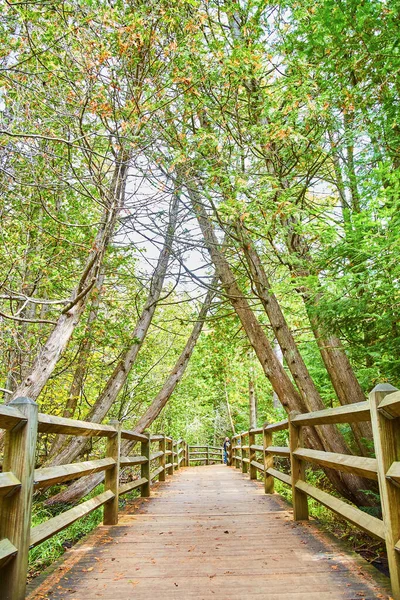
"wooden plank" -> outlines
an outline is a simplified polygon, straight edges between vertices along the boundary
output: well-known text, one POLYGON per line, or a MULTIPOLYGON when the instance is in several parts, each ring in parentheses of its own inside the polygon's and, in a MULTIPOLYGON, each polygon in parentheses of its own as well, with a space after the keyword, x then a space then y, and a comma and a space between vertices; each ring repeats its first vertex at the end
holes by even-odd
POLYGON ((2 429, 11 430, 22 425, 27 422, 27 419, 22 412, 19 411, 16 407, 8 405, 0 404, 0 428, 2 429))
POLYGON ((385 529, 382 521, 339 499, 303 481, 298 481, 295 486, 304 493, 315 499, 326 507, 376 538, 383 540, 385 539, 385 529))
POLYGON ((263 464, 258 462, 254 460, 252 460, 250 464, 256 469, 261 472, 264 473, 264 466, 263 464))
POLYGON ((113 498, 114 495, 110 489, 89 500, 71 509, 66 511, 31 529, 30 538, 30 548, 34 547, 48 539, 60 531, 64 529, 82 517, 88 514, 113 498))
POLYGON ((312 426, 324 424, 350 423, 370 420, 370 412, 369 401, 356 403, 318 411, 300 414, 293 418, 293 423, 298 426, 312 426))
POLYGON ((305 480, 305 463, 295 455, 295 450, 303 445, 304 433, 303 427, 293 423, 297 415, 297 414, 294 410, 289 415, 289 442, 291 467, 292 489, 293 516, 295 521, 304 520, 308 520, 309 516, 308 509, 308 497, 297 487, 297 483, 305 480))
POLYGON ((10 496, 13 492, 21 487, 21 483, 17 477, 11 472, 4 472, 0 474, 0 497, 5 496, 10 496))
POLYGON ((111 458, 113 461, 113 466, 105 471, 104 491, 110 490, 113 494, 113 498, 104 504, 103 515, 103 525, 114 525, 118 524, 119 498, 119 486, 121 443, 121 424, 116 420, 114 420, 109 423, 117 430, 117 435, 107 439, 106 458, 111 458))
POLYGON ((150 461, 156 460, 156 459, 160 458, 163 454, 163 452, 162 451, 158 451, 156 452, 151 454, 150 457, 150 461))
POLYGON ((377 463, 376 459, 336 453, 314 450, 303 448, 297 448, 293 454, 298 458, 327 467, 333 468, 340 471, 356 474, 370 479, 377 480, 377 463))
POLYGON ((32 584, 32 593, 27 600, 38 600, 42 598, 88 600, 110 600, 121 599, 150 600, 160 597, 170 600, 196 600, 217 598, 233 600, 347 600, 359 598, 386 598, 390 596, 386 579, 359 557, 347 551, 345 545, 327 536, 314 521, 304 524, 291 522, 292 515, 286 503, 277 495, 263 496, 261 484, 246 480, 239 471, 219 466, 184 469, 166 485, 159 485, 155 498, 147 502, 135 501, 127 503, 118 527, 98 528, 66 554, 63 561, 43 583, 32 584))
POLYGON ((260 428, 255 428, 250 431, 255 435, 261 434, 263 433, 263 429, 262 427, 260 428))
POLYGON ((135 455, 137 456, 132 456, 128 457, 124 456, 121 456, 120 461, 120 466, 123 467, 127 467, 131 466, 132 467, 134 466, 143 464, 147 462, 147 458, 144 456, 135 455))
POLYGON ((277 479, 286 484, 290 486, 292 486, 292 480, 291 476, 284 473, 274 468, 267 468, 267 473, 277 479))
POLYGON ((123 439, 127 439, 127 440, 140 442, 145 440, 147 439, 145 435, 137 433, 127 430, 122 430, 121 433, 121 438, 123 439))
POLYGON ((152 443, 153 442, 157 441, 159 442, 163 440, 164 438, 165 437, 161 434, 154 434, 156 435, 151 435, 150 439, 152 443))
POLYGON ((281 456, 289 458, 290 454, 290 450, 289 447, 283 446, 282 447, 276 446, 268 446, 266 449, 268 452, 274 455, 281 456))
POLYGON ((139 479, 132 482, 128 482, 119 486, 119 494, 120 496, 124 494, 132 491, 135 489, 139 488, 147 482, 148 481, 144 478, 139 478, 139 479))
POLYGON ((159 466, 163 468, 159 475, 159 481, 165 481, 166 479, 166 440, 165 435, 161 435, 161 439, 159 442, 159 449, 161 453, 160 459, 159 462, 159 466))
POLYGON ((371 418, 375 452, 378 465, 379 489, 385 533, 385 540, 392 590, 392 595, 395 600, 400 600, 400 556, 395 547, 400 537, 400 487, 391 479, 385 476, 395 462, 400 461, 400 419, 393 417, 392 407, 396 405, 392 401, 394 394, 390 392, 398 391, 389 384, 378 384, 369 395, 371 407, 371 418), (385 402, 389 396, 390 402, 385 402), (383 404, 384 410, 380 409, 383 404))
POLYGON ((18 550, 18 554, 3 567, 1 575, 1 597, 5 599, 20 600, 25 598, 26 583, 28 568, 29 536, 31 521, 34 470, 36 453, 37 425, 38 406, 32 399, 20 397, 13 400, 10 404, 23 414, 26 420, 22 425, 7 431, 5 438, 3 468, 4 472, 12 472, 21 483, 21 487, 18 492, 2 498, 0 516, 0 539, 8 539, 18 550))
POLYGON ((263 438, 263 445, 264 467, 264 490, 265 494, 274 494, 274 478, 269 474, 268 470, 274 467, 274 459, 273 454, 268 451, 268 448, 271 446, 273 437, 273 432, 267 430, 264 425, 263 438))
POLYGON ((400 417, 400 391, 396 391, 385 396, 383 400, 379 403, 378 410, 386 416, 386 418, 392 419, 400 417))
POLYGON ((264 447, 262 445, 258 445, 252 444, 250 447, 251 450, 262 452, 264 451, 264 447))
POLYGON ((11 543, 9 539, 3 539, 1 540, 0 541, 0 567, 4 566, 11 558, 17 554, 17 548, 11 543))
POLYGON ((393 462, 386 474, 386 477, 398 485, 400 485, 400 461, 395 461, 397 462, 393 462))
POLYGON ((115 464, 115 460, 112 458, 105 458, 78 463, 74 463, 53 467, 46 467, 34 470, 34 485, 36 489, 41 488, 76 479, 81 477, 87 475, 112 468, 115 464))
POLYGON ((151 492, 150 491, 150 485, 151 481, 150 476, 150 449, 151 445, 150 440, 150 434, 146 434, 146 441, 141 441, 141 455, 147 459, 141 466, 141 478, 145 480, 145 482, 141 488, 141 497, 149 497, 151 492))
POLYGON ((160 473, 164 471, 164 468, 162 467, 158 467, 156 470, 151 473, 151 481, 152 481, 157 478, 160 473))
POLYGON ((288 429, 289 425, 287 419, 286 419, 279 422, 274 423, 265 425, 265 430, 272 433, 274 432, 288 429))
POLYGON ((95 436, 112 437, 116 435, 116 429, 110 425, 105 425, 83 421, 39 413, 38 418, 38 431, 41 433, 53 433, 69 435, 88 436, 95 436))

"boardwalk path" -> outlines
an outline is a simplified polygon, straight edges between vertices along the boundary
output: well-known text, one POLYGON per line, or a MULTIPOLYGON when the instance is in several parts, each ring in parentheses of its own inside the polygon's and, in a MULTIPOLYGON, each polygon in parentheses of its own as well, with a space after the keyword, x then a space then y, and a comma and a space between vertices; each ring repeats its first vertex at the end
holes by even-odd
POLYGON ((265 496, 260 484, 252 481, 234 469, 218 465, 184 468, 168 482, 160 485, 149 501, 131 504, 121 516, 119 526, 99 528, 83 542, 67 553, 67 557, 28 598, 38 600, 44 598, 78 600, 176 600, 197 599, 242 600, 250 598, 272 600, 352 600, 389 598, 387 580, 360 558, 345 552, 342 547, 329 539, 312 523, 294 523, 288 507, 279 496, 265 496))

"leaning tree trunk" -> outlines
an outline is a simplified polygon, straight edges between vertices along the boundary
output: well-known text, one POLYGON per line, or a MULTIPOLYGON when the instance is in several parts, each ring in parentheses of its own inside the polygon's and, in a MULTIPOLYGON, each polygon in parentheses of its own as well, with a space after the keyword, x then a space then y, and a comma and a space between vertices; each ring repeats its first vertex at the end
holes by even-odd
MULTIPOLYGON (((102 288, 104 280, 104 275, 101 271, 95 286, 96 292, 91 307, 84 333, 84 337, 76 359, 76 366, 67 401, 64 408, 63 415, 64 418, 73 418, 83 389, 88 363, 93 341, 92 334, 92 328, 93 324, 97 318, 98 310, 102 293, 102 288)), ((50 450, 47 460, 51 461, 54 456, 58 455, 62 447, 67 443, 69 436, 62 434, 56 436, 50 450)))
MULTIPOLYGON (((279 344, 288 367, 304 400, 312 411, 323 410, 325 406, 303 359, 277 299, 271 290, 271 286, 263 265, 252 241, 242 225, 236 225, 241 247, 246 259, 252 281, 255 287, 255 293, 259 298, 264 308, 279 344)), ((324 447, 328 451, 347 454, 351 452, 336 426, 326 425, 318 427, 323 440, 324 447)), ((360 441, 359 448, 362 453, 367 454, 364 446, 360 441)))
MULTIPOLYGON (((106 384, 103 390, 90 411, 87 420, 93 422, 100 423, 107 414, 125 383, 134 364, 139 351, 142 346, 152 320, 162 290, 171 252, 171 248, 176 226, 179 202, 179 196, 175 193, 173 201, 170 219, 164 245, 159 257, 151 282, 149 294, 141 314, 131 335, 132 341, 130 345, 123 354, 106 384)), ((54 456, 50 464, 55 466, 73 462, 77 457, 83 453, 88 446, 88 439, 81 436, 76 436, 69 443, 58 455, 54 456)))
MULTIPOLYGON (((216 281, 214 280, 200 311, 196 322, 185 346, 174 367, 170 373, 162 388, 144 414, 133 429, 134 433, 143 433, 159 415, 162 410, 167 403, 176 387, 181 379, 186 369, 203 327, 205 319, 215 293, 213 290, 216 281)), ((45 504, 66 503, 75 502, 86 495, 104 479, 104 473, 97 473, 81 479, 72 485, 65 491, 49 499, 45 504)), ((136 442, 124 440, 120 449, 123 455, 128 455, 131 451, 136 442)))
MULTIPOLYGON (((270 343, 244 295, 236 281, 229 264, 222 252, 211 222, 196 190, 188 188, 189 196, 207 247, 223 288, 228 298, 240 320, 250 342, 253 347, 266 375, 277 394, 281 403, 288 412, 295 410, 303 413, 311 410, 305 400, 298 392, 277 358, 270 343)), ((355 475, 344 474, 331 470, 325 470, 327 476, 339 492, 351 500, 360 503, 369 503, 368 499, 360 490, 368 489, 369 482, 355 475)), ((315 449, 325 449, 324 439, 316 428, 306 428, 306 434, 310 446, 315 449)))
POLYGON ((86 306, 87 300, 98 276, 105 252, 113 234, 118 214, 124 197, 127 168, 127 162, 121 162, 116 167, 110 194, 111 198, 103 215, 102 223, 95 238, 85 267, 81 275, 79 283, 71 295, 68 305, 64 308, 46 342, 35 360, 29 373, 15 391, 12 398, 23 396, 36 400, 51 375, 60 356, 65 349, 77 324, 86 306))
MULTIPOLYGON (((365 401, 365 395, 356 377, 341 341, 335 334, 327 333, 323 320, 318 310, 319 301, 321 294, 313 295, 307 287, 302 284, 296 288, 304 303, 317 344, 323 361, 341 406, 365 401)), ((295 256, 302 266, 292 271, 294 275, 302 279, 312 276, 310 267, 312 260, 305 243, 289 224, 289 231, 287 237, 287 245, 289 252, 295 256)), ((368 444, 365 444, 365 440, 372 440, 372 431, 370 423, 366 422, 352 424, 352 428, 357 444, 364 454, 368 455, 368 444)))

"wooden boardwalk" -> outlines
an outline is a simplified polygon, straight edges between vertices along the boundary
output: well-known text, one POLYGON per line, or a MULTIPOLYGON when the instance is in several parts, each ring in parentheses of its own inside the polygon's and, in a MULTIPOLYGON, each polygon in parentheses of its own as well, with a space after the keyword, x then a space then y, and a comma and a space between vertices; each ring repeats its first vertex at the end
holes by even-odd
POLYGON ((349 553, 326 535, 312 522, 294 523, 287 504, 278 496, 266 496, 260 483, 250 480, 238 470, 220 465, 182 468, 173 478, 157 486, 151 499, 133 501, 121 515, 118 526, 99 528, 67 553, 49 575, 30 585, 28 599, 77 600, 176 600, 197 599, 241 600, 250 598, 272 600, 366 600, 390 598, 389 581, 358 556, 349 553))

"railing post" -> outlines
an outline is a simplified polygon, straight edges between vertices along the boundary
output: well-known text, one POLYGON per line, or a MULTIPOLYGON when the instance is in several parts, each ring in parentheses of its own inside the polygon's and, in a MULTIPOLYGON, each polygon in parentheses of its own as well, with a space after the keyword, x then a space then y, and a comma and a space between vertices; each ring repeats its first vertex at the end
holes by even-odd
POLYGON ((303 447, 303 428, 293 424, 292 419, 295 415, 300 414, 296 411, 292 411, 289 415, 289 440, 291 467, 292 487, 293 516, 295 520, 308 520, 308 499, 306 494, 296 488, 296 483, 300 480, 305 480, 305 466, 304 462, 294 456, 294 451, 299 447, 303 447))
POLYGON ((252 480, 256 480, 257 478, 257 471, 256 467, 251 464, 252 462, 256 460, 256 454, 255 450, 252 450, 250 446, 255 445, 255 435, 252 430, 249 430, 249 471, 250 479, 252 480))
POLYGON ((159 460, 159 467, 163 467, 163 469, 160 473, 158 479, 160 482, 164 482, 166 478, 165 466, 166 464, 166 454, 165 456, 166 448, 166 438, 165 434, 161 434, 163 435, 163 439, 159 441, 159 451, 162 451, 163 453, 159 460))
POLYGON ((239 448, 236 447, 239 445, 239 440, 241 440, 241 439, 240 435, 236 435, 235 438, 235 447, 236 445, 235 454, 235 468, 239 469, 241 465, 239 455, 239 448))
POLYGON ((150 475, 150 449, 151 445, 150 440, 150 435, 148 432, 144 432, 144 434, 147 438, 147 440, 141 442, 141 455, 147 458, 147 461, 141 465, 141 477, 147 479, 147 483, 142 484, 141 489, 141 497, 150 497, 150 488, 151 484, 150 475))
POLYGON ((378 469, 378 477, 383 519, 385 527, 385 539, 392 590, 393 600, 400 600, 400 551, 396 547, 400 541, 400 488, 386 475, 393 462, 400 461, 400 417, 392 415, 379 409, 380 402, 388 395, 399 390, 388 384, 378 384, 369 395, 371 418, 375 451, 378 469))
POLYGON ((177 440, 176 443, 176 465, 175 469, 178 470, 179 470, 180 467, 179 462, 179 440, 177 440))
POLYGON ((233 458, 233 438, 232 438, 229 443, 228 449, 228 453, 227 466, 232 466, 233 458))
POLYGON ((121 434, 121 424, 116 420, 111 420, 109 424, 116 429, 116 434, 112 438, 108 438, 107 445, 106 456, 115 459, 115 464, 112 468, 105 470, 105 479, 104 490, 110 490, 114 493, 114 497, 104 505, 103 518, 103 525, 114 525, 118 523, 119 488, 120 462, 121 434))
POLYGON ((188 467, 190 466, 189 453, 189 446, 187 442, 185 442, 186 459, 186 466, 188 467))
POLYGON ((263 427, 263 443, 264 465, 264 488, 266 494, 274 494, 274 477, 268 474, 267 471, 269 468, 273 468, 274 463, 274 459, 273 454, 267 451, 267 447, 272 446, 272 438, 273 434, 265 428, 269 425, 266 423, 263 427))
POLYGON ((242 466, 242 473, 247 473, 248 471, 248 467, 247 463, 242 460, 246 458, 246 452, 243 447, 244 445, 245 437, 245 433, 242 433, 241 436, 241 446, 242 466))
POLYGON ((24 600, 25 594, 28 566, 28 556, 30 541, 31 517, 38 419, 38 406, 32 399, 21 397, 10 402, 9 406, 16 408, 27 418, 27 422, 21 423, 6 433, 3 467, 3 472, 12 472, 21 483, 21 487, 11 495, 3 498, 0 519, 0 539, 7 538, 17 548, 17 554, 2 568, 0 588, 2 600, 24 600))
POLYGON ((174 457, 174 442, 173 438, 171 438, 170 447, 171 453, 170 458, 171 466, 169 472, 170 475, 173 475, 175 471, 174 462, 175 458, 174 457))

